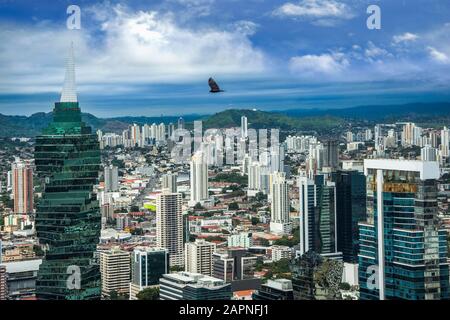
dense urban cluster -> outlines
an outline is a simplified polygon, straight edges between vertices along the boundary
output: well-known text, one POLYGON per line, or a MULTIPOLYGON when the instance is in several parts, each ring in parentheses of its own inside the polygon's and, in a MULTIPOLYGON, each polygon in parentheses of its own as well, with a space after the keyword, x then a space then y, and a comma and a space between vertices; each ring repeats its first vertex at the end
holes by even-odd
POLYGON ((220 128, 195 138, 196 129, 181 118, 177 124, 134 124, 121 134, 92 130, 83 124, 75 90, 73 61, 69 59, 61 102, 55 104, 53 123, 36 139, 3 139, 0 146, 1 184, 0 299, 23 300, 31 299, 222 300, 332 300, 401 299, 414 300, 450 298, 448 245, 450 224, 449 128, 422 128, 413 123, 381 124, 344 128, 333 138, 310 134, 251 129, 252 119, 242 116, 240 128, 234 128, 232 137, 225 133, 231 128, 220 128))

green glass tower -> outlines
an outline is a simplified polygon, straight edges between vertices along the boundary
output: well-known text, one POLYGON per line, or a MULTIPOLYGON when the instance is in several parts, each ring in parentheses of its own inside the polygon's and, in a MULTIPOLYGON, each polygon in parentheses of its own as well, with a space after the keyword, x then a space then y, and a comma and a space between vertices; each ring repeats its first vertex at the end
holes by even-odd
POLYGON ((35 153, 35 162, 38 175, 44 183, 42 198, 37 205, 36 216, 36 229, 40 244, 44 245, 46 253, 38 273, 36 285, 36 295, 38 299, 51 300, 83 300, 100 298, 100 273, 98 263, 93 257, 100 236, 101 224, 101 216, 98 202, 92 188, 97 182, 101 162, 99 145, 95 134, 82 121, 75 86, 75 69, 72 45, 67 63, 64 86, 60 102, 56 103, 53 113, 53 122, 36 138, 35 153))

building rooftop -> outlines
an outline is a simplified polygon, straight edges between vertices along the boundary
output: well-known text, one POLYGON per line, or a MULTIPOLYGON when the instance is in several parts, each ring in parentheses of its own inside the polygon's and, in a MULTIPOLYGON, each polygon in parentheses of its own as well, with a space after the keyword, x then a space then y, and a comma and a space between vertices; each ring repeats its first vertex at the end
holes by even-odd
POLYGON ((366 176, 368 173, 368 169, 394 170, 399 171, 407 171, 416 172, 420 173, 420 180, 434 179, 438 179, 440 175, 439 163, 430 161, 410 160, 384 159, 365 159, 364 162, 364 172, 366 176))

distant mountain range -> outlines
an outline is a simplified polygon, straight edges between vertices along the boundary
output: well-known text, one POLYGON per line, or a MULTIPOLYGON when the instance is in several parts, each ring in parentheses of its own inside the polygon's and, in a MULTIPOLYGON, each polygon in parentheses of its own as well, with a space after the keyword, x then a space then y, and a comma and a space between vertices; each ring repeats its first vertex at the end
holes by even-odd
MULTIPOLYGON (((372 122, 380 121, 415 121, 419 123, 438 123, 450 124, 450 103, 415 103, 413 104, 382 106, 365 106, 340 109, 323 110, 317 109, 300 109, 272 112, 249 110, 226 110, 210 116, 200 115, 188 115, 183 117, 187 123, 197 120, 203 120, 204 128, 240 126, 240 119, 242 115, 246 115, 252 128, 276 128, 304 130, 304 131, 327 130, 343 124, 345 119, 364 120, 372 122)), ((52 113, 37 113, 30 116, 8 116, 0 114, 0 137, 32 137, 39 134, 52 120, 52 113)), ((163 122, 167 124, 171 122, 176 124, 179 117, 121 117, 104 119, 98 118, 91 114, 85 113, 82 116, 84 121, 95 129, 101 129, 106 132, 119 132, 125 129, 131 124, 136 123, 141 125, 146 123, 150 124, 163 122)))
POLYGON ((399 105, 383 105, 361 106, 342 109, 331 109, 327 110, 311 109, 297 109, 284 111, 283 113, 290 116, 321 116, 325 115, 334 116, 350 119, 364 119, 372 121, 385 120, 394 118, 397 120, 403 120, 425 118, 430 118, 438 116, 450 117, 450 103, 446 102, 436 103, 415 103, 399 105))

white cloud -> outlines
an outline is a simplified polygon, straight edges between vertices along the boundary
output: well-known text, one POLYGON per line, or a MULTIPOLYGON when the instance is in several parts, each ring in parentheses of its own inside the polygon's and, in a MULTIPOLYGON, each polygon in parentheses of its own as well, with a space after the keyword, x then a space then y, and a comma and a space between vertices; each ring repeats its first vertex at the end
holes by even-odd
POLYGON ((393 39, 393 43, 396 44, 412 42, 416 41, 419 37, 417 34, 406 32, 406 33, 399 35, 394 36, 393 39))
POLYGON ((450 63, 450 59, 448 55, 445 53, 431 46, 427 48, 427 50, 430 56, 433 60, 437 62, 446 64, 450 63))
POLYGON ((392 54, 391 54, 385 49, 379 47, 374 44, 373 42, 369 41, 367 45, 367 47, 364 52, 365 56, 369 61, 373 61, 377 59, 381 59, 384 57, 392 57, 392 54))
POLYGON ((259 25, 251 21, 246 20, 242 20, 235 23, 234 26, 237 32, 241 33, 245 35, 250 36, 254 35, 259 27, 259 25))
POLYGON ((340 73, 346 69, 349 65, 348 59, 341 53, 330 53, 332 54, 310 55, 298 56, 290 58, 290 68, 292 72, 297 74, 301 76, 310 76, 316 74, 335 75, 340 73))
POLYGON ((98 6, 91 10, 101 22, 101 31, 105 34, 103 39, 94 38, 88 29, 77 33, 62 31, 50 25, 46 28, 20 27, 16 25, 0 26, 0 92, 46 92, 50 89, 59 90, 63 76, 63 63, 71 38, 75 40, 77 60, 77 71, 80 87, 89 88, 105 85, 150 84, 148 83, 185 81, 194 82, 201 81, 210 76, 254 75, 266 70, 266 59, 263 53, 254 47, 248 37, 251 25, 247 23, 247 33, 240 30, 221 30, 215 27, 188 28, 177 25, 176 18, 172 13, 163 14, 156 12, 132 12, 123 6, 116 6, 105 13, 105 7, 98 6))
POLYGON ((279 16, 297 18, 306 18, 314 20, 317 24, 326 26, 331 24, 336 19, 350 19, 354 17, 354 14, 351 9, 347 4, 334 0, 302 0, 297 3, 288 2, 277 8, 273 13, 274 15, 279 16))

